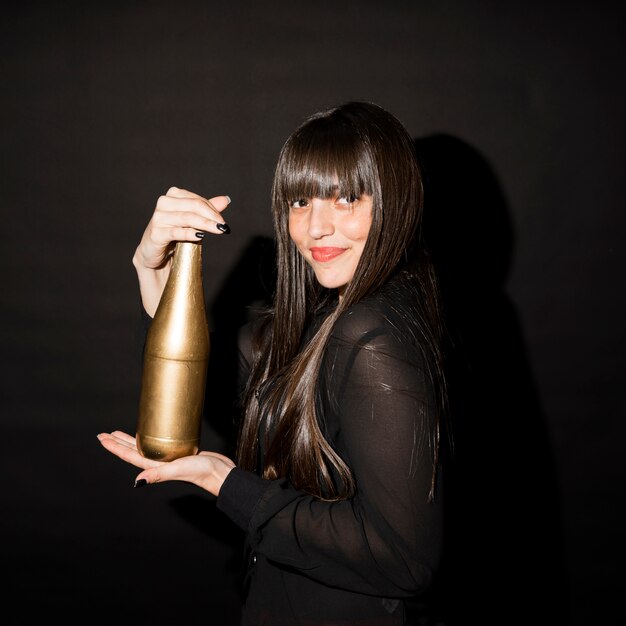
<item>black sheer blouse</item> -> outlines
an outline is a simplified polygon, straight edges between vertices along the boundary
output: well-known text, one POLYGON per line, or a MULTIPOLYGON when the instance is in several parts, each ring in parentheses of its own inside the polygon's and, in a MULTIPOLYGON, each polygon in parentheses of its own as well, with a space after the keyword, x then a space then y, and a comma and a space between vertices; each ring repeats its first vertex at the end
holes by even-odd
MULTIPOLYGON (((352 499, 327 503, 295 489, 285 478, 271 481, 235 467, 220 490, 216 505, 246 532, 248 569, 242 624, 370 625, 409 624, 408 606, 423 612, 418 623, 427 623, 427 598, 441 558, 443 508, 439 482, 433 502, 429 500, 433 463, 429 426, 435 406, 434 391, 422 347, 398 306, 379 294, 351 307, 338 321, 325 355, 318 393, 322 428, 329 442, 353 471, 357 491, 352 499)), ((240 357, 244 379, 249 372, 252 360, 251 326, 244 327, 240 337, 240 357)))

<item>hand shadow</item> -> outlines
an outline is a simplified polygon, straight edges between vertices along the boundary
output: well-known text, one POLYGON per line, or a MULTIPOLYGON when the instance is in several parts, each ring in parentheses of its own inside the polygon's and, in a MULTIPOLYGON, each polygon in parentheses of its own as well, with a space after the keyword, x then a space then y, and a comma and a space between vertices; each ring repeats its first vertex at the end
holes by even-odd
POLYGON ((504 289, 512 258, 514 235, 504 195, 488 162, 476 149, 454 136, 439 134, 414 140, 424 177, 424 240, 432 256, 439 279, 450 342, 447 349, 451 423, 454 446, 451 476, 446 476, 446 530, 443 603, 447 610, 446 625, 465 624, 470 616, 480 625, 568 624, 560 505, 553 457, 544 414, 538 396, 516 310, 504 289))

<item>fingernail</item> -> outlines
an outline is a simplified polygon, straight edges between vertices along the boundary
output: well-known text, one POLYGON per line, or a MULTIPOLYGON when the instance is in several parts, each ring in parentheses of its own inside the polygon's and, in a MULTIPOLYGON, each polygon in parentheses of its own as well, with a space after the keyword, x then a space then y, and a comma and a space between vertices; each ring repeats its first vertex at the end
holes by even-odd
POLYGON ((225 196, 227 199, 229 205, 231 202, 231 198, 227 195, 228 196, 225 196))
POLYGON ((205 234, 204 232, 198 231, 200 232, 196 232, 195 235, 197 238, 202 239, 204 238, 205 234))
POLYGON ((134 482, 134 488, 138 488, 146 486, 148 484, 147 480, 143 479, 140 479, 134 482))
POLYGON ((218 223, 216 226, 218 230, 225 234, 230 234, 231 231, 229 226, 225 223, 218 223))

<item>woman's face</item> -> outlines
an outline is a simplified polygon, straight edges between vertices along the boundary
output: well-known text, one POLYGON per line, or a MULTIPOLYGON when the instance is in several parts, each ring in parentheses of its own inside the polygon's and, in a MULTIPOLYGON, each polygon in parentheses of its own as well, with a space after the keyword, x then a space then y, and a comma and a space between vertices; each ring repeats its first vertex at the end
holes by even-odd
POLYGON ((289 230, 290 236, 300 253, 311 266, 320 284, 329 289, 338 288, 340 299, 345 287, 353 277, 367 239, 372 219, 372 196, 364 194, 358 198, 335 197, 330 199, 312 198, 299 199, 291 204, 289 212, 289 230))

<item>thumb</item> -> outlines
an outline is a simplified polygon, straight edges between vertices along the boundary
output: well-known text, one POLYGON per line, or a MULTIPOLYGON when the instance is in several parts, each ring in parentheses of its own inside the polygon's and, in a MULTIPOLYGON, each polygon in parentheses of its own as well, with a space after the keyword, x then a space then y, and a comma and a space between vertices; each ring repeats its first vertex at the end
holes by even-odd
POLYGON ((217 196, 206 200, 207 204, 216 211, 220 213, 229 206, 231 202, 231 198, 225 194, 221 196, 217 196))
POLYGON ((157 468, 152 468, 143 471, 135 477, 134 488, 139 488, 147 485, 175 479, 171 477, 167 477, 167 464, 165 464, 157 468))

